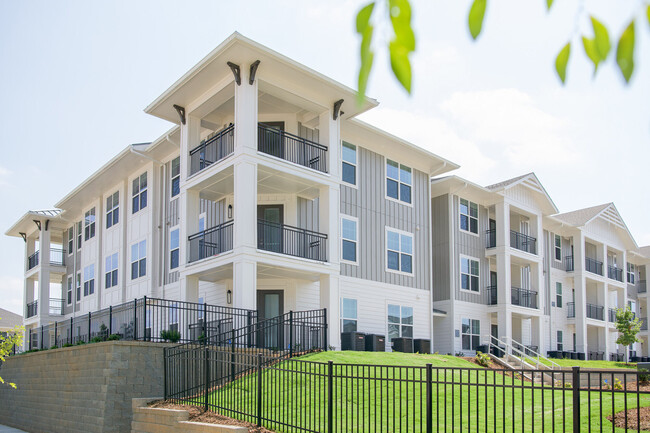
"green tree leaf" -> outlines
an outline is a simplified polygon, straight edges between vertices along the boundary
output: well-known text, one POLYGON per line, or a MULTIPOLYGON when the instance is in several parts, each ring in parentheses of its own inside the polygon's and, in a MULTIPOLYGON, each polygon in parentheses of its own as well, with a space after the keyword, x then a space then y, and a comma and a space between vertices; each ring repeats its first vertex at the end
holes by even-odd
POLYGON ((394 34, 394 38, 389 45, 389 50, 391 63, 391 67, 395 76, 408 93, 411 93, 412 72, 409 57, 410 53, 415 50, 415 35, 411 25, 411 7, 408 0, 389 0, 389 12, 394 34))
POLYGON ((629 83, 631 77, 634 69, 634 57, 635 33, 634 20, 632 20, 621 36, 618 42, 616 54, 616 60, 620 70, 627 83, 629 83))
POLYGON ((547 10, 550 10, 553 4, 553 0, 546 0, 547 8, 547 10))
POLYGON ((647 8, 647 15, 648 23, 650 26, 650 3, 647 8))
POLYGON ((602 23, 592 16, 591 20, 594 32, 594 39, 597 50, 601 60, 601 61, 605 61, 611 49, 611 45, 607 29, 602 23))
POLYGON ((365 96, 370 73, 372 68, 374 58, 374 54, 371 49, 371 44, 374 28, 370 23, 370 19, 376 2, 371 2, 360 10, 357 15, 356 24, 357 31, 362 37, 360 48, 360 53, 361 63, 358 78, 358 104, 361 105, 365 96))
POLYGON ((474 0, 469 12, 468 21, 470 34, 475 41, 481 32, 485 13, 487 4, 487 0, 474 0))
POLYGON ((365 32, 369 24, 370 19, 375 6, 375 2, 371 2, 360 10, 357 15, 356 22, 356 27, 357 33, 362 34, 365 32))
POLYGON ((595 39, 590 39, 583 36, 582 39, 585 52, 594 65, 594 75, 596 74, 600 60, 600 56, 596 47, 595 39))
POLYGON ((556 71, 562 83, 564 84, 566 80, 566 72, 568 61, 570 56, 571 44, 569 41, 562 49, 558 54, 556 58, 555 65, 556 71))
POLYGON ((403 87, 410 93, 411 89, 412 72, 409 58, 408 57, 408 51, 401 45, 392 40, 389 47, 390 54, 391 66, 394 74, 403 87))

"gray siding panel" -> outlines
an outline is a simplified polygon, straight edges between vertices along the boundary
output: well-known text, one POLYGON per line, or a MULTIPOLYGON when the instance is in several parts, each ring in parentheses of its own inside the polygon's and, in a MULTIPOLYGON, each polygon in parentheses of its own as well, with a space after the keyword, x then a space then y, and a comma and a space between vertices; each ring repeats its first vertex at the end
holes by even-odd
POLYGON ((450 296, 450 284, 449 265, 450 261, 449 252, 449 220, 448 195, 443 195, 433 199, 431 205, 432 225, 433 229, 432 240, 432 244, 433 256, 432 260, 433 270, 433 280, 432 284, 433 290, 433 301, 439 301, 448 300, 450 296))
POLYGON ((357 188, 341 185, 340 204, 341 213, 359 218, 359 265, 341 264, 341 275, 428 290, 430 286, 430 272, 431 260, 429 252, 429 233, 430 205, 428 184, 429 179, 426 173, 413 170, 412 179, 412 206, 399 203, 385 198, 385 161, 382 155, 357 146, 357 188), (414 275, 410 276, 386 271, 385 257, 386 253, 385 238, 386 228, 392 228, 413 234, 414 275))
POLYGON ((303 228, 308 230, 319 231, 319 202, 318 198, 312 200, 298 197, 297 204, 297 227, 303 228))

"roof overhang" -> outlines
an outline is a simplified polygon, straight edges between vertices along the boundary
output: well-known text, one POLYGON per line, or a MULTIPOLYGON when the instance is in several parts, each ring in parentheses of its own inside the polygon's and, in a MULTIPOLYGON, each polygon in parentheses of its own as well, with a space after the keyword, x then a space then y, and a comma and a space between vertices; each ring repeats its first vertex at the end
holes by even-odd
POLYGON ((453 175, 440 178, 435 178, 431 180, 431 196, 432 198, 447 194, 455 194, 484 206, 490 206, 496 202, 496 195, 484 187, 463 178, 453 175))
POLYGON ((49 221, 48 225, 48 229, 64 230, 70 224, 62 217, 62 213, 58 208, 50 211, 28 211, 15 223, 5 232, 5 236, 22 237, 22 233, 29 235, 39 230, 38 227, 34 221, 38 221, 42 225, 45 221, 49 221))
POLYGON ((516 186, 520 185, 532 191, 539 200, 537 201, 541 204, 540 208, 544 216, 549 215, 557 214, 559 211, 557 207, 552 199, 535 174, 536 173, 530 173, 527 175, 523 176, 516 181, 511 183, 507 183, 500 187, 491 189, 492 191, 505 195, 506 191, 516 186))

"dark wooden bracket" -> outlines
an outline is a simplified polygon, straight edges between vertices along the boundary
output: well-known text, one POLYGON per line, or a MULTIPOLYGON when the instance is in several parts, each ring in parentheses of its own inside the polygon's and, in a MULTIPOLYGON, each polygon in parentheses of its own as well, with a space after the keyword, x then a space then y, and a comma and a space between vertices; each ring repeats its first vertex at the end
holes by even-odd
POLYGON ((26 233, 22 232, 19 232, 20 236, 22 237, 25 242, 26 242, 26 235, 27 237, 26 233))
POLYGON ((41 230, 41 221, 39 220, 33 220, 33 221, 36 225, 39 231, 41 230))
POLYGON ((175 104, 174 103, 173 107, 177 112, 180 118, 181 123, 184 125, 186 124, 186 113, 185 108, 175 104))
POLYGON ((260 63, 260 60, 256 60, 255 62, 251 64, 250 69, 249 83, 251 86, 254 82, 256 72, 260 63))
POLYGON ((340 99, 334 103, 333 110, 333 120, 337 120, 338 116, 339 118, 339 113, 343 114, 344 113, 340 112, 340 109, 344 101, 344 99, 340 99))
POLYGON ((237 65, 231 62, 227 62, 227 64, 230 68, 232 71, 237 85, 241 85, 241 73, 239 65, 237 65))

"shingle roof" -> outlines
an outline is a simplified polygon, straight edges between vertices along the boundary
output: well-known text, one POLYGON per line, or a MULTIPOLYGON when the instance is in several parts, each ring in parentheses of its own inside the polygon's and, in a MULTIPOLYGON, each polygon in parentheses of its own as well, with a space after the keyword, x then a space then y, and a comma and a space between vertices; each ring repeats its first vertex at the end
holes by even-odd
POLYGON ((23 317, 19 315, 5 309, 0 308, 0 329, 9 329, 23 324, 23 317))
POLYGON ((603 204, 560 214, 555 215, 554 217, 560 220, 569 224, 577 227, 582 226, 594 218, 611 205, 612 203, 603 204))
POLYGON ((519 181, 534 173, 528 173, 523 175, 510 179, 491 185, 485 187, 486 189, 493 190, 501 189, 519 181))
POLYGON ((650 245, 648 246, 640 247, 639 249, 640 253, 646 257, 650 258, 650 245))

